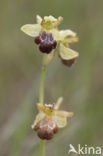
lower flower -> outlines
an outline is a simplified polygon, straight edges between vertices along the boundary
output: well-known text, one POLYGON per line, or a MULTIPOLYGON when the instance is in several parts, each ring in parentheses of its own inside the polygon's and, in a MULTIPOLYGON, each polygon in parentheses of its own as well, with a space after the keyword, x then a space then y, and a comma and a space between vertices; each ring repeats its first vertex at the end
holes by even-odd
POLYGON ((37 108, 38 108, 40 112, 37 115, 33 125, 32 124, 32 129, 36 131, 37 131, 37 133, 40 139, 47 140, 48 140, 52 139, 55 133, 57 133, 59 128, 62 128, 66 126, 67 124, 67 117, 72 117, 73 115, 73 113, 72 112, 62 111, 58 110, 58 109, 60 106, 62 102, 63 98, 60 97, 54 106, 54 104, 47 104, 43 105, 41 104, 37 104, 37 108))

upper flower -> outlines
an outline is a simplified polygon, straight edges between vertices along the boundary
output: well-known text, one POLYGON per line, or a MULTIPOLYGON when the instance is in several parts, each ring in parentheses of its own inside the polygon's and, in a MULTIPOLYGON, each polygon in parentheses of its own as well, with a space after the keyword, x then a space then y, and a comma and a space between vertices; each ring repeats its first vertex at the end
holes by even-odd
POLYGON ((48 140, 52 138, 54 133, 56 133, 58 129, 58 128, 62 128, 66 126, 67 124, 67 117, 72 117, 74 113, 60 110, 58 110, 63 100, 63 99, 61 96, 55 104, 47 104, 43 105, 39 103, 38 102, 37 107, 40 111, 36 117, 36 118, 33 125, 32 124, 32 129, 36 130, 38 132, 38 136, 42 139, 46 139, 48 140))
POLYGON ((55 18, 52 16, 46 16, 43 18, 41 18, 38 14, 36 17, 37 24, 27 24, 21 27, 21 30, 28 35, 35 38, 35 43, 39 45, 39 48, 41 52, 49 54, 51 56, 53 56, 53 54, 51 55, 48 53, 54 53, 56 50, 58 53, 58 55, 61 59, 64 64, 68 66, 71 66, 79 55, 77 52, 71 49, 69 44, 75 42, 79 41, 78 40, 76 33, 68 29, 66 30, 58 30, 58 26, 63 20, 63 18, 61 16, 57 18, 55 18))

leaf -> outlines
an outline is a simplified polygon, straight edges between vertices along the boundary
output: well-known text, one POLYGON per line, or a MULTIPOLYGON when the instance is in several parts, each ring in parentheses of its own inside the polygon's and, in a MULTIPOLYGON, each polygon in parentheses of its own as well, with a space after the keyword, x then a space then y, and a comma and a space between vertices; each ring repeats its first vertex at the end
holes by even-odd
POLYGON ((35 125, 46 116, 45 115, 43 112, 39 112, 41 113, 38 113, 35 120, 34 121, 33 126, 32 124, 32 129, 34 129, 35 125))
POLYGON ((21 29, 24 33, 32 37, 34 37, 38 36, 41 30, 41 25, 39 24, 27 24, 23 26, 22 25, 21 29))
POLYGON ((75 51, 67 47, 65 47, 61 42, 59 50, 59 55, 61 58, 61 59, 65 60, 69 60, 77 58, 79 56, 78 52, 75 51))

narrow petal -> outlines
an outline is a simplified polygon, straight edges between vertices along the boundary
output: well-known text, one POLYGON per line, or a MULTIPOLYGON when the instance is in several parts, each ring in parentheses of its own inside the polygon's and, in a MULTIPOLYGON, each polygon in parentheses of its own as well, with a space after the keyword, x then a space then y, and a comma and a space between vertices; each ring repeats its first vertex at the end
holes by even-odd
POLYGON ((32 37, 34 37, 38 36, 41 30, 41 25, 39 24, 27 24, 23 26, 22 25, 21 29, 23 32, 32 37))
POLYGON ((77 37, 69 37, 66 39, 68 43, 74 43, 79 41, 79 38, 77 37))
POLYGON ((62 30, 58 32, 60 33, 62 40, 62 42, 67 43, 65 42, 70 43, 78 42, 79 39, 78 38, 76 34, 76 33, 71 30, 67 29, 68 30, 62 30))
POLYGON ((59 16, 57 22, 53 24, 55 25, 53 26, 57 26, 56 27, 63 21, 63 17, 61 16, 59 16))
POLYGON ((61 111, 55 111, 55 115, 61 117, 72 117, 73 116, 73 112, 61 111))
POLYGON ((39 112, 41 113, 38 113, 35 120, 34 121, 33 126, 32 124, 32 129, 34 129, 36 124, 45 117, 45 114, 43 112, 39 112))
POLYGON ((66 37, 70 37, 68 36, 72 37, 76 37, 76 33, 71 30, 67 29, 68 30, 61 30, 60 33, 64 38, 66 37))
POLYGON ((75 51, 71 49, 66 47, 62 44, 60 44, 59 53, 60 58, 64 60, 70 60, 78 57, 79 56, 78 52, 75 51))
POLYGON ((66 117, 54 116, 53 119, 56 123, 58 127, 58 128, 62 128, 66 126, 67 124, 67 118, 66 117))
POLYGON ((37 23, 40 24, 41 24, 42 20, 42 18, 38 15, 37 14, 36 19, 37 23))
POLYGON ((58 98, 58 99, 54 107, 55 110, 58 110, 60 106, 63 101, 63 97, 62 97, 58 98))

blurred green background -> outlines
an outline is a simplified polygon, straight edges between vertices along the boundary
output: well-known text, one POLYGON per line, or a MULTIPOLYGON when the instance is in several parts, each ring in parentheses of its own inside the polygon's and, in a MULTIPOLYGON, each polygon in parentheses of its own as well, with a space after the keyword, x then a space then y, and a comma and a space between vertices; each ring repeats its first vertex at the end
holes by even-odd
POLYGON ((0 156, 39 156, 39 140, 36 135, 37 134, 30 129, 37 112, 35 105, 38 101, 40 76, 42 55, 38 50, 37 46, 34 45, 33 39, 27 36, 19 30, 21 26, 28 23, 35 23, 35 16, 38 14, 42 16, 48 15, 52 15, 56 17, 63 16, 64 20, 59 29, 64 29, 68 28, 71 29, 77 33, 80 39, 78 43, 72 45, 72 48, 79 52, 80 56, 77 63, 73 68, 69 68, 63 65, 57 55, 54 59, 48 66, 45 84, 45 102, 55 102, 59 96, 64 96, 64 102, 62 106, 62 109, 75 112, 74 118, 68 120, 68 126, 60 131, 59 132, 52 141, 47 142, 46 150, 47 156, 67 156, 70 143, 76 147, 79 142, 83 147, 86 143, 89 146, 99 146, 103 147, 103 34, 103 0, 89 0, 37 0, 0 0, 0 156))

